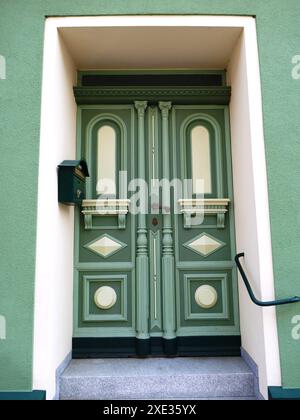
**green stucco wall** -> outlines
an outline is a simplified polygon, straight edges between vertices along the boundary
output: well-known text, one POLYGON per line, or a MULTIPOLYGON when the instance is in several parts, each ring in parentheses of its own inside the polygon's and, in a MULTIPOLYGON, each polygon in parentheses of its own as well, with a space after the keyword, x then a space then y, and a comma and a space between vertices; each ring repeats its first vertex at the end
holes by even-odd
MULTIPOLYGON (((0 54, 7 60, 7 79, 0 81, 0 154, 1 176, 0 235, 1 239, 0 264, 0 314, 7 318, 7 339, 0 342, 0 390, 30 390, 32 385, 33 313, 38 162, 43 38, 45 16, 125 14, 197 14, 256 15, 257 19, 263 93, 264 118, 270 200, 274 263, 277 295, 281 297, 300 293, 300 260, 299 256, 300 220, 300 81, 292 78, 292 57, 300 53, 300 0, 84 0, 0 0, 0 54)), ((300 376, 299 361, 300 341, 292 340, 292 317, 300 313, 300 305, 279 308, 278 314, 283 380, 284 387, 300 387, 300 376)))

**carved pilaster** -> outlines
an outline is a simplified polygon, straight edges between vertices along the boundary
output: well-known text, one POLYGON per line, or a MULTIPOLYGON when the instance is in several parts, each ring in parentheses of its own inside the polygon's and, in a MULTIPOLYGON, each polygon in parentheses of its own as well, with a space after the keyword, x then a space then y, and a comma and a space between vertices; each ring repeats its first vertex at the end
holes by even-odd
POLYGON ((159 107, 161 111, 163 120, 164 119, 167 119, 168 121, 169 115, 169 111, 170 111, 172 107, 172 103, 170 102, 159 102, 159 107))
MULTIPOLYGON (((165 339, 174 339, 176 336, 175 331, 176 327, 175 310, 175 283, 174 260, 173 232, 172 225, 172 219, 170 210, 171 206, 170 188, 163 188, 162 197, 163 216, 163 229, 162 252, 162 266, 163 298, 163 335, 165 339)), ((169 112, 172 106, 171 102, 160 102, 159 106, 162 116, 162 141, 163 175, 164 179, 170 180, 170 155, 169 122, 169 112)))
POLYGON ((145 112, 147 108, 148 104, 147 101, 136 101, 135 103, 135 107, 137 110, 139 119, 143 119, 143 123, 144 125, 145 112))
MULTIPOLYGON (((145 133, 145 112, 147 108, 147 101, 136 101, 135 106, 137 110, 138 116, 138 179, 145 180, 146 171, 146 167, 145 162, 146 162, 145 133)), ((146 216, 143 212, 139 212, 138 217, 138 240, 137 254, 147 254, 147 237, 146 220, 146 216)), ((148 198, 144 196, 146 192, 142 187, 140 191, 141 196, 141 200, 144 204, 148 198)))
MULTIPOLYGON (((138 217, 137 242, 136 275, 137 308, 136 329, 137 327, 137 338, 143 340, 149 338, 149 302, 148 298, 149 294, 149 270, 148 247, 146 216, 143 212, 139 212, 138 217)), ((145 166, 146 159, 145 148, 145 113, 147 106, 147 101, 136 101, 135 106, 137 110, 138 118, 138 178, 145 180, 146 169, 145 166)), ((141 189, 141 201, 147 200, 147 199, 145 190, 141 189)))

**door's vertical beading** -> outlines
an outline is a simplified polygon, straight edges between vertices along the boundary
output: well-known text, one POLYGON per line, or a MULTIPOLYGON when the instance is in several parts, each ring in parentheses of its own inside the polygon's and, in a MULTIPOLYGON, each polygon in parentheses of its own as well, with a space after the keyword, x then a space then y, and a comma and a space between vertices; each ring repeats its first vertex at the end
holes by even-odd
MULTIPOLYGON (((175 299, 175 284, 174 261, 173 235, 171 211, 171 205, 170 188, 164 185, 162 195, 163 221, 162 257, 163 309, 163 337, 168 340, 176 338, 175 299)), ((162 148, 163 170, 163 180, 170 180, 170 161, 169 128, 169 112, 171 108, 171 102, 160 102, 159 106, 162 116, 162 148)))
MULTIPOLYGON (((138 215, 137 244, 136 273, 136 299, 137 311, 136 318, 137 338, 142 340, 149 339, 149 268, 148 245, 146 215, 142 209, 138 215)), ((134 103, 138 113, 138 178, 141 180, 145 180, 146 173, 145 166, 146 159, 145 150, 145 113, 147 106, 147 101, 138 101, 134 103)), ((144 204, 147 199, 145 191, 141 187, 140 191, 141 195, 141 200, 144 204)))

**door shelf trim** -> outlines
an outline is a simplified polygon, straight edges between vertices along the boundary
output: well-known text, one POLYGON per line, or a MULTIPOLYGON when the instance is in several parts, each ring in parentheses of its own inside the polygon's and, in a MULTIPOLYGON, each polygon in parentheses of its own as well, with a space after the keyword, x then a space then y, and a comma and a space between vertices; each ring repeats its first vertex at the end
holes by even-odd
POLYGON ((217 229, 225 229, 225 216, 228 211, 228 208, 231 201, 230 199, 179 199, 178 203, 180 207, 181 214, 183 214, 184 218, 184 228, 189 229, 193 226, 192 219, 192 215, 217 215, 217 229))
POLYGON ((82 209, 81 213, 84 215, 85 227, 86 230, 90 230, 93 229, 93 217, 118 216, 118 229, 126 229, 126 216, 129 212, 130 200, 124 199, 97 199, 95 200, 83 200, 82 205, 82 209))

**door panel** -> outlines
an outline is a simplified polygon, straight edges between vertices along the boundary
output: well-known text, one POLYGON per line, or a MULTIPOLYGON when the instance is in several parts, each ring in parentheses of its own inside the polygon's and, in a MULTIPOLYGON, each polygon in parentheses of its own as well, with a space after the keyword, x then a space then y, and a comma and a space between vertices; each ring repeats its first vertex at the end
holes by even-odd
MULTIPOLYGON (((75 268, 74 337, 136 337, 135 318, 135 266, 136 234, 135 215, 127 214, 125 223, 120 223, 118 215, 92 216, 84 215, 79 208, 76 212, 75 233, 76 231, 75 268), (111 308, 101 307, 101 299, 109 306, 110 295, 115 296, 115 302, 111 308), (95 294, 99 290, 100 307, 95 302, 95 294)), ((118 171, 127 171, 128 182, 135 178, 136 146, 135 130, 136 124, 134 106, 102 106, 82 107, 79 112, 79 125, 81 129, 79 141, 78 154, 87 160, 91 175, 87 185, 87 199, 96 199, 99 169, 97 160, 98 150, 98 134, 102 127, 109 126, 114 128, 116 132, 116 159, 114 163, 118 171)), ((117 198, 124 198, 127 192, 123 189, 117 177, 116 182, 117 198)), ((110 190, 107 198, 112 198, 110 190)))
POLYGON ((174 176, 181 179, 192 178, 191 171, 192 157, 189 145, 191 130, 198 126, 205 127, 209 133, 212 177, 211 190, 204 194, 204 199, 215 199, 227 198, 231 200, 229 210, 225 215, 224 225, 218 227, 218 215, 205 214, 203 222, 199 225, 196 223, 191 226, 185 226, 183 215, 174 215, 175 249, 177 271, 176 276, 177 302, 177 336, 238 334, 237 291, 237 282, 235 270, 232 263, 235 249, 235 243, 233 219, 233 206, 230 149, 230 142, 225 129, 227 110, 223 107, 183 106, 174 106, 173 111, 173 154, 177 157, 174 161, 174 176), (211 307, 203 307, 196 299, 196 290, 198 294, 203 294, 204 301, 206 292, 212 300, 211 307))
POLYGON ((112 167, 127 173, 127 180, 116 178, 115 189, 110 186, 101 198, 106 203, 96 213, 94 202, 76 211, 75 234, 74 357, 88 357, 105 355, 164 354, 188 355, 193 354, 238 354, 240 342, 238 320, 237 281, 233 261, 235 249, 230 144, 228 128, 229 120, 227 106, 172 105, 169 101, 150 105, 144 100, 131 105, 81 106, 79 110, 78 155, 86 159, 91 173, 87 186, 87 200, 97 200, 97 192, 103 192, 102 183, 99 187, 99 173, 112 174, 112 167), (109 202, 130 199, 141 187, 128 189, 128 184, 136 178, 145 180, 148 189, 140 201, 147 204, 143 213, 126 212, 126 204, 121 205, 122 212, 113 212, 109 202), (110 140, 116 150, 106 152, 113 163, 110 168, 99 154, 99 134, 111 129, 115 130, 115 139, 110 140), (194 183, 189 196, 183 180, 195 178, 197 174, 207 180, 203 196, 197 197, 194 183), (161 179, 180 180, 183 189, 158 187, 153 194, 154 188, 161 179))

